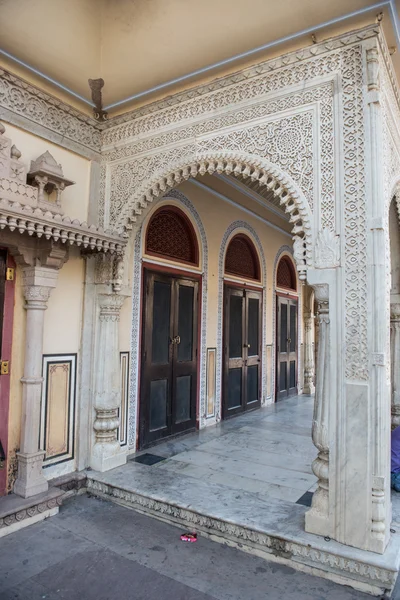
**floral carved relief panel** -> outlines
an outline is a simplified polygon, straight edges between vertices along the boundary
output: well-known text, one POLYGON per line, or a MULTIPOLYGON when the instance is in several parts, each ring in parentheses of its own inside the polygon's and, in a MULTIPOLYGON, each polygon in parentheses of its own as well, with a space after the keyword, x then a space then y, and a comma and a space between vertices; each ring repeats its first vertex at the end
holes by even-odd
MULTIPOLYGON (((202 94, 186 95, 181 102, 171 100, 171 106, 155 105, 132 114, 132 121, 115 125, 104 132, 103 143, 104 172, 103 176, 104 206, 101 210, 111 224, 120 228, 130 225, 153 198, 163 194, 184 179, 204 173, 234 172, 241 156, 246 156, 246 163, 257 173, 263 160, 267 161, 275 175, 280 173, 287 183, 277 184, 275 188, 286 186, 288 195, 295 194, 285 209, 292 215, 301 213, 301 226, 294 220, 294 253, 298 267, 306 247, 306 266, 314 266, 314 247, 318 232, 323 230, 331 232, 329 237, 342 236, 344 252, 331 267, 345 266, 345 280, 346 378, 361 380, 368 378, 366 291, 365 145, 364 137, 362 44, 353 37, 351 44, 333 44, 331 50, 321 55, 290 58, 290 65, 281 64, 274 72, 263 72, 246 80, 202 94), (340 232, 335 219, 336 209, 346 216, 340 232), (340 156, 341 182, 334 179, 338 169, 334 156, 340 156), (337 199, 341 206, 335 206, 335 192, 340 189, 337 199), (337 136, 339 126, 344 133, 337 136)), ((371 28, 371 37, 377 33, 371 28)))

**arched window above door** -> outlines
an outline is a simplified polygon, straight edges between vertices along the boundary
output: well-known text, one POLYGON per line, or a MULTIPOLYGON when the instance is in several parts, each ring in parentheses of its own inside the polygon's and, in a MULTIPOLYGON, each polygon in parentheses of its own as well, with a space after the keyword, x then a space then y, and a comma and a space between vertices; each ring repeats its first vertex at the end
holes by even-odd
POLYGON ((225 259, 225 273, 259 281, 260 279, 260 267, 257 253, 253 243, 245 234, 238 234, 233 237, 228 246, 225 259))
POLYGON ((147 228, 145 244, 145 252, 148 254, 197 266, 199 262, 199 255, 197 239, 194 229, 191 223, 184 213, 178 208, 174 206, 163 206, 153 214, 147 228))
POLYGON ((277 279, 276 283, 277 287, 282 288, 289 289, 295 291, 297 290, 296 276, 295 269, 293 263, 289 257, 283 256, 280 260, 278 265, 277 274, 277 279))

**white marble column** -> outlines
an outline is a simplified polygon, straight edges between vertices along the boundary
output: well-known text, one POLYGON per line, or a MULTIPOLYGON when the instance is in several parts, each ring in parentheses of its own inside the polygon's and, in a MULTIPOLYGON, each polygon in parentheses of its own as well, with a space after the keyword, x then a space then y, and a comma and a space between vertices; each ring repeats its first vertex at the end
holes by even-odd
POLYGON ((391 419, 392 429, 393 429, 400 425, 400 303, 391 303, 390 308, 390 331, 391 353, 391 419))
POLYGON ((43 343, 44 312, 47 308, 47 303, 52 289, 56 287, 58 270, 44 267, 27 267, 23 269, 26 318, 26 331, 24 375, 22 379, 23 391, 21 433, 20 451, 17 455, 18 459, 18 475, 14 487, 15 493, 26 498, 47 491, 49 485, 42 472, 42 466, 45 452, 39 448, 39 437, 42 384, 42 365, 43 343))
POLYGON ((93 469, 103 472, 126 463, 126 451, 119 444, 117 434, 119 423, 119 412, 121 401, 119 348, 119 325, 120 311, 126 295, 114 293, 99 293, 98 297, 99 313, 95 367, 95 393, 94 402, 95 418, 93 426, 95 439, 92 450, 90 464, 93 469))
POLYGON ((319 338, 315 393, 314 412, 312 426, 312 440, 318 451, 318 457, 313 461, 312 469, 318 480, 318 486, 313 496, 311 509, 305 515, 305 527, 308 532, 320 535, 326 535, 329 530, 329 434, 328 425, 330 382, 330 330, 328 285, 322 284, 314 286, 316 300, 318 304, 319 338))
POLYGON ((304 315, 304 379, 303 394, 312 394, 315 392, 314 381, 315 372, 313 342, 314 314, 308 311, 304 315))

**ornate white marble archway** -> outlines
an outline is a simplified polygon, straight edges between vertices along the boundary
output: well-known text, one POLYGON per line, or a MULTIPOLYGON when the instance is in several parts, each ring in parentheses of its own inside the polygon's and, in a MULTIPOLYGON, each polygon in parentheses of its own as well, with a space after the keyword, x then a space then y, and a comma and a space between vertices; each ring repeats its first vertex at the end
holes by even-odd
POLYGON ((116 225, 127 237, 145 208, 156 199, 165 194, 172 188, 185 180, 206 174, 232 174, 238 177, 248 177, 269 189, 279 199, 281 204, 290 217, 290 221, 293 225, 294 255, 300 278, 305 279, 307 266, 311 263, 313 253, 312 224, 312 213, 308 202, 304 194, 295 183, 290 176, 269 161, 258 156, 242 152, 224 151, 226 152, 206 153, 191 163, 187 158, 178 158, 170 162, 168 166, 140 184, 135 190, 134 194, 125 200, 120 210, 116 225))

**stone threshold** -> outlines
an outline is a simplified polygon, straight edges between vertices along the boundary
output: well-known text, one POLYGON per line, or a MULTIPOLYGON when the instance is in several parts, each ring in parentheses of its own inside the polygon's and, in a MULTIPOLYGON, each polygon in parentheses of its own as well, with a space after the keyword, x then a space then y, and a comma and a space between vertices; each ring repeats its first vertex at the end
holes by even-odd
POLYGON ((177 474, 149 471, 149 467, 135 463, 128 464, 105 473, 87 471, 87 492, 170 523, 182 526, 188 531, 195 531, 218 542, 227 544, 271 561, 282 563, 303 572, 322 577, 367 593, 389 597, 394 587, 400 565, 400 532, 393 534, 385 553, 381 555, 343 545, 339 543, 304 531, 304 517, 307 507, 279 500, 264 500, 254 494, 233 489, 199 480, 194 486, 187 477, 177 474))
POLYGON ((43 520, 58 513, 64 496, 64 491, 54 487, 50 487, 48 491, 28 498, 23 498, 14 494, 10 494, 0 498, 0 537, 13 533, 22 528, 43 520))

